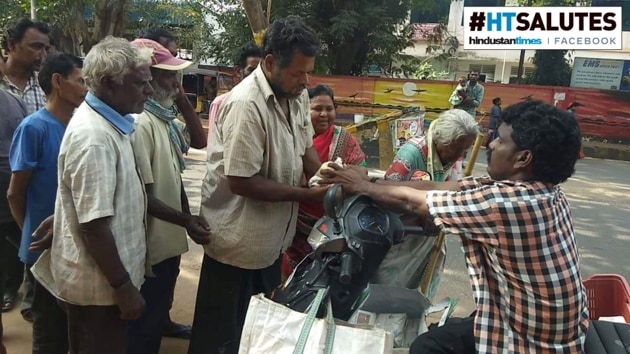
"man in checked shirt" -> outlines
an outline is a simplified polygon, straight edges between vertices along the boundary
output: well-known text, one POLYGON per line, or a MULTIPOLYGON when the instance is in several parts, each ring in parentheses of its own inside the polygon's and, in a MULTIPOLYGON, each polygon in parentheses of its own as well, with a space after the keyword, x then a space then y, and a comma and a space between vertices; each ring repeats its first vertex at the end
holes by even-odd
POLYGON ((499 127, 497 139, 490 143, 488 154, 488 177, 478 178, 469 177, 456 182, 396 182, 380 181, 371 184, 357 169, 335 167, 327 172, 327 183, 342 183, 345 192, 367 195, 382 205, 417 215, 426 226, 435 226, 450 234, 461 238, 476 303, 476 312, 470 318, 449 320, 443 327, 433 327, 414 341, 409 353, 582 353, 588 325, 588 314, 586 296, 579 270, 579 259, 569 204, 559 185, 573 174, 581 142, 580 130, 575 120, 568 117, 568 113, 538 101, 526 101, 508 107, 502 114, 503 124, 499 127))

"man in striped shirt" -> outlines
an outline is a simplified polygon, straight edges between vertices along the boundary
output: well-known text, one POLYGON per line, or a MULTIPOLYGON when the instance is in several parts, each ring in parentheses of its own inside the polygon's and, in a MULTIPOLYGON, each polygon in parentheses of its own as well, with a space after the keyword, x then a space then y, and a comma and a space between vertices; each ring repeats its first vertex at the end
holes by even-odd
MULTIPOLYGON (((46 96, 39 84, 37 75, 46 54, 50 48, 49 27, 44 23, 31 20, 27 18, 23 18, 7 27, 6 31, 2 37, 2 48, 8 53, 4 78, 0 79, 0 88, 5 90, 21 98, 27 110, 27 115, 33 114, 43 108, 46 102, 46 96)), ((25 320, 32 322, 31 308, 33 299, 33 289, 32 276, 29 270, 24 271, 24 266, 17 256, 20 240, 15 240, 16 247, 9 247, 10 253, 7 257, 7 261, 10 265, 5 282, 6 287, 3 302, 3 311, 11 310, 17 302, 17 293, 24 279, 23 290, 25 294, 21 306, 21 314, 25 320)))
POLYGON ((474 315, 465 319, 451 319, 442 327, 433 327, 412 344, 410 353, 582 353, 588 324, 588 314, 585 291, 579 270, 579 259, 569 204, 559 185, 573 174, 581 140, 579 128, 575 120, 568 118, 568 113, 538 101, 525 101, 509 107, 502 113, 503 123, 499 128, 497 139, 491 142, 488 154, 488 178, 467 178, 457 182, 383 182, 369 183, 358 171, 338 168, 328 173, 328 183, 342 183, 346 192, 365 194, 381 204, 418 216, 429 226, 437 226, 448 234, 459 236, 462 242, 471 283, 477 307, 474 315))

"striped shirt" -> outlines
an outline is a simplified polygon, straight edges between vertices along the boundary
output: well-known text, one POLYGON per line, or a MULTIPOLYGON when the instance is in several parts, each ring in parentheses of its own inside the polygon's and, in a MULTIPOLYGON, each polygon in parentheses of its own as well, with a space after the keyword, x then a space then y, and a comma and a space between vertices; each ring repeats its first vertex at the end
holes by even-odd
POLYGON ((0 88, 4 89, 16 95, 22 99, 27 109, 29 115, 38 111, 43 108, 46 102, 46 96, 39 84, 37 77, 37 73, 33 71, 33 74, 28 78, 26 86, 22 91, 5 76, 0 82, 0 88))
POLYGON ((309 95, 305 89, 299 97, 289 100, 290 118, 285 116, 262 70, 259 66, 254 72, 233 89, 221 105, 212 134, 212 143, 208 147, 207 171, 201 190, 201 214, 210 226, 212 242, 204 246, 207 255, 222 263, 245 269, 261 269, 271 266, 291 243, 295 234, 299 203, 290 201, 280 202, 268 202, 245 197, 232 193, 229 187, 227 176, 244 177, 248 178, 258 174, 275 182, 293 186, 301 186, 304 172, 302 159, 307 149, 313 146, 312 138, 314 134, 310 117, 309 95))
POLYGON ((136 168, 130 137, 133 127, 133 119, 129 116, 122 116, 90 93, 76 111, 67 127, 60 149, 58 163, 58 187, 55 207, 54 236, 51 247, 44 252, 32 269, 34 277, 55 296, 68 303, 81 306, 92 305, 107 306, 117 304, 114 290, 94 259, 86 249, 79 225, 107 217, 118 255, 133 284, 139 289, 144 281, 145 272, 146 240, 145 224, 146 200, 144 185, 136 168))
POLYGON ((579 259, 569 204, 559 186, 550 187, 540 182, 495 181, 485 178, 465 178, 460 183, 461 191, 431 191, 427 193, 427 204, 435 223, 447 233, 460 236, 477 307, 474 330, 477 353, 582 353, 588 323, 588 312, 585 292, 579 270, 579 259))

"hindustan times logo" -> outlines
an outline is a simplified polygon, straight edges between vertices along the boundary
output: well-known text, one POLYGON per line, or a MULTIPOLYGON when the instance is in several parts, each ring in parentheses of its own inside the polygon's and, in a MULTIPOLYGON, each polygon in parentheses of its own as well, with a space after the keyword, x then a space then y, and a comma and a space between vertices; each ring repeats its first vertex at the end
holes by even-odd
POLYGON ((515 38, 503 38, 505 37, 495 38, 488 37, 484 38, 474 37, 469 37, 468 44, 479 45, 481 44, 486 45, 543 45, 542 39, 538 38, 524 38, 519 36, 515 38))
POLYGON ((474 7, 464 6, 464 50, 491 49, 515 49, 554 50, 620 50, 622 46, 622 7, 474 7))

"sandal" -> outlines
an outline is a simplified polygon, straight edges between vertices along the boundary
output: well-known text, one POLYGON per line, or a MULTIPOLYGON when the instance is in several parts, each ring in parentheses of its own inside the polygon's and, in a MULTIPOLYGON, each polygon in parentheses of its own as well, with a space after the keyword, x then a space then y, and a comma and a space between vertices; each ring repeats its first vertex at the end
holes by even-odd
POLYGON ((171 321, 165 327, 162 334, 163 337, 167 337, 185 339, 190 339, 191 335, 192 327, 187 325, 181 324, 171 321))
POLYGON ((15 307, 17 297, 17 293, 5 293, 3 299, 2 312, 7 312, 11 310, 15 307))

